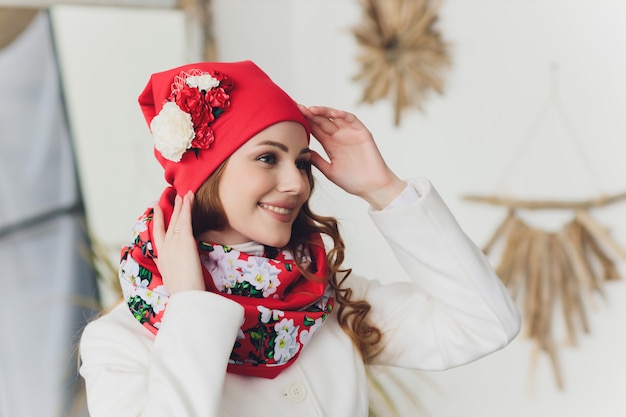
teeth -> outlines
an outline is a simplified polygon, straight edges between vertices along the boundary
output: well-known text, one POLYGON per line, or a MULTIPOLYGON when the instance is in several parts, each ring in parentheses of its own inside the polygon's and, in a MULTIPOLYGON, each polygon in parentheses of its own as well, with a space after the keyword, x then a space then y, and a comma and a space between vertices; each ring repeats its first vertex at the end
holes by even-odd
POLYGON ((273 206, 262 203, 261 202, 260 206, 265 209, 272 211, 279 214, 288 214, 292 211, 289 209, 278 207, 273 206))

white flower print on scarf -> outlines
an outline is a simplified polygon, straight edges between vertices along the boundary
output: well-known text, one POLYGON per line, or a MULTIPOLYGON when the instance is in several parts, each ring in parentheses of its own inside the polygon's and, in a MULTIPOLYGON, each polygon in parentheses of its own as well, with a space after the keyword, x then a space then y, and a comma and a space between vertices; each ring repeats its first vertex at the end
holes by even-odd
POLYGON ((316 319, 314 324, 307 330, 306 329, 301 331, 299 338, 300 342, 304 345, 308 344, 308 343, 311 339, 315 333, 321 326, 325 320, 320 317, 320 318, 316 319))
POLYGON ((275 293, 277 288, 280 284, 278 277, 280 270, 272 265, 270 263, 266 258, 260 257, 250 256, 247 261, 241 265, 242 279, 254 286, 256 290, 263 291, 263 297, 266 298, 275 293))
POLYGON ((216 287, 221 291, 228 294, 232 293, 231 289, 240 281, 240 274, 237 269, 241 262, 238 258, 238 253, 234 251, 224 251, 224 247, 215 245, 213 253, 210 256, 202 254, 201 258, 201 262, 205 268, 209 271, 216 287))
POLYGON ((140 267, 133 257, 129 256, 121 262, 119 271, 120 281, 124 298, 127 301, 138 295, 146 304, 150 306, 155 314, 157 314, 164 309, 169 298, 169 294, 164 285, 159 285, 153 289, 149 289, 150 281, 140 277, 140 267))
POLYGON ((275 325, 275 330, 277 334, 274 347, 274 358, 278 364, 286 363, 289 360, 296 355, 300 348, 300 344, 296 340, 298 334, 299 326, 294 326, 294 322, 293 319, 283 319, 275 325))
POLYGON ((279 318, 284 316, 284 311, 278 310, 277 309, 273 310, 260 305, 256 307, 261 314, 260 318, 261 322, 267 324, 271 322, 277 321, 279 318))

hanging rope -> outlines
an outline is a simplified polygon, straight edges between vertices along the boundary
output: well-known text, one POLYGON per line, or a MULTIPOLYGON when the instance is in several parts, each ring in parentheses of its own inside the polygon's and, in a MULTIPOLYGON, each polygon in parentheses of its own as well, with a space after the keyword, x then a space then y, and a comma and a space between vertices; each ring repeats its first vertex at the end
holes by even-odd
POLYGON ((559 119, 566 131, 567 137, 571 143, 584 167, 587 175, 589 179, 596 188, 602 190, 600 183, 579 137, 574 128, 560 99, 558 89, 558 79, 559 71, 558 64, 554 63, 551 66, 551 74, 550 91, 548 96, 537 115, 531 124, 529 129, 523 137, 513 155, 511 162, 505 170, 496 189, 503 193, 506 188, 506 185, 510 180, 514 170, 518 167, 522 159, 526 154, 530 145, 535 138, 549 113, 552 108, 556 109, 556 113, 559 119))

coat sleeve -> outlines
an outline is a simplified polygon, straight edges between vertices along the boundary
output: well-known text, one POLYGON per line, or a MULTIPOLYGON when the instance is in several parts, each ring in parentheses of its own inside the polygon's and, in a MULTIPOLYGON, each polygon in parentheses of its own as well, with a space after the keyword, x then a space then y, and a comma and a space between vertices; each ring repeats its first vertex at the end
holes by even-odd
POLYGON ((111 312, 89 324, 82 333, 80 350, 82 362, 80 371, 85 380, 90 417, 135 417, 142 416, 159 417, 163 416, 210 417, 218 415, 227 363, 243 319, 243 309, 238 304, 214 294, 197 291, 188 291, 171 296, 157 336, 137 324, 125 305, 118 306, 111 312))
POLYGON ((373 363, 415 368, 425 370, 441 370, 465 364, 504 347, 518 334, 521 322, 519 313, 508 293, 480 249, 467 237, 437 192, 426 179, 408 181, 419 197, 409 204, 401 204, 379 211, 370 211, 372 219, 390 246, 400 264, 410 277, 411 282, 400 282, 386 285, 356 277, 349 277, 346 285, 353 287, 354 297, 364 298, 372 304, 371 321, 383 332, 382 351, 375 359, 373 363))

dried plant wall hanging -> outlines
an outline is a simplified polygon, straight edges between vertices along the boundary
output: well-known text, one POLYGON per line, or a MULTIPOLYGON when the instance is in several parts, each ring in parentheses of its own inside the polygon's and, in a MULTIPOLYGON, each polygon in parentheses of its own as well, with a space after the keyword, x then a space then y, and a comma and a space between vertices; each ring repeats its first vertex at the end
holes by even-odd
POLYGON ((626 192, 621 194, 583 201, 518 200, 506 198, 470 195, 465 196, 466 200, 504 206, 508 208, 508 213, 483 249, 487 255, 491 255, 497 245, 501 247, 496 272, 516 300, 521 303, 524 322, 524 335, 535 342, 535 354, 545 351, 552 365, 557 385, 562 390, 564 383, 557 353, 557 343, 553 336, 554 314, 558 314, 559 309, 566 328, 566 345, 576 346, 579 332, 590 333, 587 309, 592 302, 594 294, 604 295, 604 284, 608 281, 621 279, 615 262, 626 259, 626 252, 611 237, 606 228, 595 221, 591 215, 591 210, 626 199, 626 192), (571 210, 574 218, 557 231, 548 231, 528 225, 519 215, 522 210, 571 210))
MULTIPOLYGON (((499 248, 499 263, 496 267, 497 274, 521 306, 524 323, 524 335, 534 341, 535 345, 532 362, 536 362, 539 353, 546 353, 554 371, 556 384, 561 390, 565 387, 557 353, 558 342, 554 339, 556 315, 560 315, 565 327, 566 345, 575 346, 579 332, 589 333, 588 306, 593 305, 596 295, 604 296, 605 282, 621 279, 616 262, 626 260, 626 253, 610 235, 607 229, 593 219, 591 211, 626 200, 626 192, 584 200, 523 200, 499 196, 465 195, 465 200, 501 206, 508 209, 508 213, 483 249, 487 255, 492 255, 499 248), (558 210, 571 212, 571 221, 560 227, 553 227, 549 232, 530 225, 521 218, 521 211, 558 210)), ((574 133, 557 96, 553 78, 553 91, 543 111, 554 105, 569 131, 574 133)), ((583 160, 588 161, 579 146, 575 135, 570 135, 583 160)))
POLYGON ((442 94, 444 85, 441 72, 451 64, 446 45, 435 25, 438 19, 439 2, 428 0, 361 0, 364 17, 362 22, 354 28, 353 32, 360 47, 360 52, 357 58, 361 68, 360 72, 354 77, 354 81, 361 81, 365 84, 361 101, 370 104, 383 99, 392 100, 394 108, 394 124, 399 126, 403 110, 412 107, 423 110, 422 104, 431 91, 442 94))

